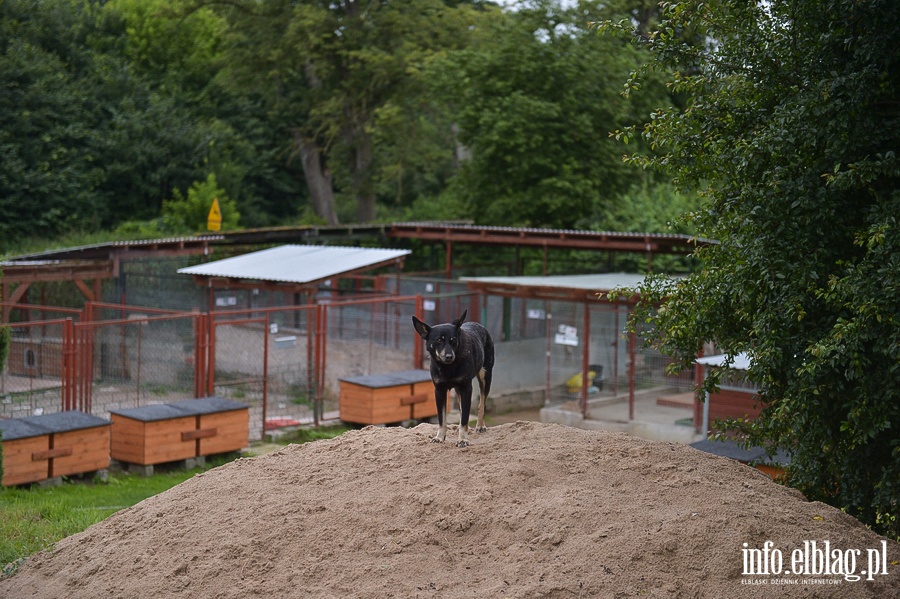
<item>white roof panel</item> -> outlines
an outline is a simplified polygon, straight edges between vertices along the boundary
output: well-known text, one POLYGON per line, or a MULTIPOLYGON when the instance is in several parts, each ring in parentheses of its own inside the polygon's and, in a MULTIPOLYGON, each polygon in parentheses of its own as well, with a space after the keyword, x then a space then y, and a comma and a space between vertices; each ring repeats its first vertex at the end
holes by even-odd
POLYGON ((225 259, 179 269, 180 274, 294 283, 310 283, 347 273, 391 263, 410 254, 409 250, 328 246, 296 245, 284 245, 225 259))
MULTIPOLYGON (((733 362, 729 367, 730 369, 748 371, 750 368, 751 363, 748 354, 742 352, 736 355, 733 362)), ((698 358, 696 361, 699 364, 717 367, 721 367, 725 365, 727 356, 723 354, 698 358)))
POLYGON ((620 288, 635 288, 643 282, 645 275, 628 273, 604 273, 599 274, 540 276, 461 277, 460 280, 499 285, 528 286, 547 288, 574 289, 580 289, 596 291, 610 291, 620 288))

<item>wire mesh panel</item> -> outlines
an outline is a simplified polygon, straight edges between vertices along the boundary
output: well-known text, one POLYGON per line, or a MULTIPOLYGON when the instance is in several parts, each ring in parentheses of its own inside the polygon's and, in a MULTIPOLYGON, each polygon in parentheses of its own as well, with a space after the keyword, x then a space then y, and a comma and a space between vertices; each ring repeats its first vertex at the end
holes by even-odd
MULTIPOLYGON (((547 342, 547 404, 576 403, 581 397, 581 375, 583 368, 583 357, 589 333, 585 325, 585 305, 573 302, 549 302, 549 322, 547 342)), ((591 393, 592 380, 588 380, 588 392, 591 393)))
POLYGON ((141 313, 132 307, 125 319, 76 323, 73 351, 74 408, 105 417, 111 409, 129 408, 195 397, 196 387, 195 351, 198 315, 152 316, 141 313))
POLYGON ((317 358, 320 354, 316 351, 317 311, 316 306, 306 306, 265 311, 268 325, 266 408, 266 431, 283 426, 318 423, 321 419, 322 407, 318 397, 317 358))
POLYGON ((6 367, 0 373, 0 418, 24 417, 46 413, 54 413, 61 410, 65 362, 66 320, 58 319, 33 322, 19 322, 11 324, 12 335, 6 367))
POLYGON ((266 374, 269 333, 268 324, 265 318, 227 320, 210 322, 209 377, 209 394, 249 405, 250 425, 250 439, 262 439, 266 417, 266 374))
POLYGON ((154 256, 154 258, 123 260, 119 277, 117 278, 114 299, 130 305, 153 306, 164 309, 188 311, 196 309, 205 309, 205 289, 196 285, 190 276, 177 273, 177 269, 193 265, 197 262, 197 257, 189 256, 154 256))
POLYGON ((414 331, 411 318, 416 312, 416 298, 408 298, 350 302, 327 306, 327 349, 323 383, 326 400, 334 402, 339 394, 340 380, 349 377, 415 369, 415 345, 422 341, 414 331))
POLYGON ((320 363, 323 358, 320 346, 324 341, 318 333, 321 329, 317 306, 307 305, 214 312, 210 328, 210 368, 208 393, 242 402, 250 407, 250 439, 262 439, 267 432, 282 427, 320 423, 325 408, 322 404, 319 380, 320 363))

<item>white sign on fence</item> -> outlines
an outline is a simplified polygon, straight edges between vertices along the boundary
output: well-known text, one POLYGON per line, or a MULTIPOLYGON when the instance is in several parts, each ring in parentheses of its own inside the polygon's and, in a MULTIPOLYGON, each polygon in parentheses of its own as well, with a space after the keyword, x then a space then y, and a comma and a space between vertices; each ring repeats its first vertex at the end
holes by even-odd
POLYGON ((579 346, 577 328, 566 325, 559 325, 558 331, 554 338, 555 344, 570 346, 579 346))

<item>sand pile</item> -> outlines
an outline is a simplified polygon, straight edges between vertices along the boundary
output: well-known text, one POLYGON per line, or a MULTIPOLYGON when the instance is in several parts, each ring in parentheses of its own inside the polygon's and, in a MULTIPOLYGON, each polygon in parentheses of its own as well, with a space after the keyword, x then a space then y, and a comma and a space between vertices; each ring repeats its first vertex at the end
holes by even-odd
POLYGON ((323 597, 410 598, 505 597, 900 597, 900 546, 877 537, 851 517, 772 482, 754 469, 680 445, 652 442, 617 433, 578 430, 556 425, 521 422, 497 426, 472 437, 472 445, 464 449, 429 442, 437 426, 362 429, 331 440, 287 448, 261 457, 240 460, 195 477, 168 491, 121 512, 25 562, 14 576, 0 583, 0 597, 323 597), (782 555, 784 568, 814 540, 840 555, 835 568, 847 573, 853 549, 862 551, 853 566, 856 574, 867 568, 867 550, 888 557, 887 574, 852 582, 842 575, 744 575, 745 548, 760 549, 770 540, 782 555))

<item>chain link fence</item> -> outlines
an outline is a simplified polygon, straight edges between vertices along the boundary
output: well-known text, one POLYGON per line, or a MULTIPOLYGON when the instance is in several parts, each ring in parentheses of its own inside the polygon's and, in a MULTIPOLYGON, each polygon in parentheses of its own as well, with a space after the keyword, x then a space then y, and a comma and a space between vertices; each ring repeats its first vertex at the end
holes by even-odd
POLYGON ((260 289, 210 290, 196 286, 188 276, 170 274, 192 261, 186 258, 126 262, 123 278, 103 284, 104 297, 114 303, 88 302, 82 309, 29 305, 3 306, 14 333, 9 362, 0 380, 0 417, 14 417, 75 407, 105 417, 110 410, 212 395, 225 397, 250 405, 250 436, 254 440, 281 426, 318 423, 337 418, 340 382, 342 378, 429 367, 421 340, 411 327, 413 314, 431 324, 451 321, 467 311, 467 320, 483 322, 497 345, 492 399, 522 395, 535 397, 540 404, 558 405, 581 401, 583 365, 588 364, 587 399, 620 400, 632 390, 677 393, 691 390, 692 372, 674 378, 665 372, 668 360, 654 350, 632 346, 634 341, 625 331, 629 308, 622 305, 479 295, 467 289, 464 282, 433 277, 356 277, 302 298, 296 293, 260 289), (72 327, 70 346, 66 340, 66 322, 72 327))

